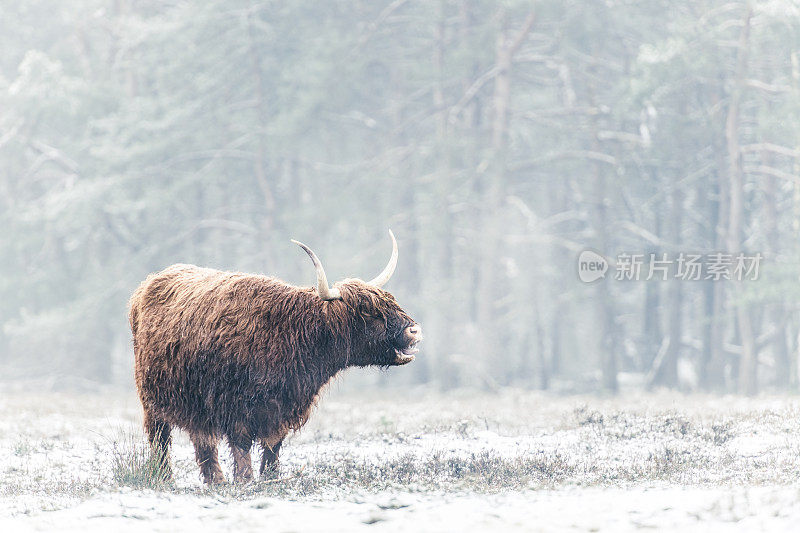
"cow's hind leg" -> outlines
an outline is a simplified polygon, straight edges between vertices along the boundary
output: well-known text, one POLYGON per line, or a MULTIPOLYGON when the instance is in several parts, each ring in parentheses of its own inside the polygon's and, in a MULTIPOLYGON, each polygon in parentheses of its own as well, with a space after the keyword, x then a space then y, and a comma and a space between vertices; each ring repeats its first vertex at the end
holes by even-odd
POLYGON ((282 432, 274 436, 267 438, 261 440, 263 451, 261 463, 259 471, 259 477, 266 479, 271 479, 276 478, 279 470, 279 453, 283 440, 286 436, 286 432, 282 432))
POLYGON ((200 468, 204 483, 209 484, 221 484, 226 482, 218 461, 218 454, 217 450, 218 438, 212 435, 204 433, 190 433, 190 439, 194 443, 196 459, 200 468))
POLYGON ((230 446, 233 459, 233 473, 235 482, 239 482, 252 480, 253 475, 250 450, 252 446, 252 439, 245 437, 235 437, 229 436, 228 439, 230 446))
POLYGON ((169 449, 171 442, 171 428, 170 424, 153 416, 150 412, 145 411, 144 416, 144 425, 151 447, 153 455, 157 468, 155 473, 157 478, 163 481, 172 481, 172 472, 169 461, 169 449))

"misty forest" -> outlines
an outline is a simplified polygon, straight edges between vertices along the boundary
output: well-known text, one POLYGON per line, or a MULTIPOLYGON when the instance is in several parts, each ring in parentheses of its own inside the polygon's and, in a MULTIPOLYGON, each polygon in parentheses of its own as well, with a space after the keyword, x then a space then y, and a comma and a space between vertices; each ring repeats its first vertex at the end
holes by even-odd
POLYGON ((3 5, 0 68, 0 184, 2 195, 0 350, 5 379, 52 377, 74 387, 76 380, 128 384, 131 356, 124 304, 143 276, 175 262, 270 274, 298 284, 313 284, 313 270, 288 240, 294 237, 314 245, 334 279, 369 276, 380 269, 388 252, 387 227, 399 237, 402 258, 393 288, 426 327, 425 356, 404 379, 441 386, 619 389, 620 374, 650 375, 649 385, 679 386, 679 362, 691 370, 687 385, 747 393, 796 386, 800 316, 796 307, 800 219, 800 59, 796 4, 765 2, 757 10, 738 3, 639 3, 333 2, 310 8, 303 3, 98 1, 73 3, 26 2, 3 5), (765 256, 760 280, 749 284, 658 282, 580 284, 576 256, 587 246, 611 255, 621 251, 759 251, 765 256), (663 344, 667 353, 656 369, 653 364, 663 344))
MULTIPOLYGON (((800 517, 796 488, 800 339, 800 5, 796 0, 602 1, 363 0, 322 2, 142 0, 0 1, 0 392, 5 459, 0 465, 0 498, 15 517, 32 513, 38 526, 51 524, 47 514, 122 488, 147 488, 140 405, 135 397, 128 299, 145 276, 175 263, 270 275, 295 285, 316 286, 313 265, 291 239, 305 242, 321 257, 330 281, 374 277, 392 251, 387 229, 396 234, 400 261, 387 288, 425 330, 415 362, 397 369, 348 371, 284 453, 284 482, 225 489, 212 497, 199 485, 189 440, 177 436, 174 462, 184 519, 161 524, 188 528, 198 499, 235 501, 239 521, 268 506, 276 521, 299 511, 305 498, 333 498, 353 508, 316 510, 306 528, 320 528, 345 512, 359 524, 394 524, 394 516, 425 521, 430 530, 451 529, 442 516, 480 515, 484 492, 521 511, 485 523, 512 529, 544 515, 557 530, 557 513, 573 505, 563 490, 538 493, 534 512, 524 490, 578 485, 589 504, 577 527, 681 526, 705 519, 734 523, 761 515, 800 517), (684 256, 759 256, 759 271, 743 281, 730 276, 680 279, 677 260, 663 276, 647 276, 652 258, 684 256), (644 491, 619 523, 596 517, 625 493, 617 483, 683 486, 689 494, 668 513, 644 491), (609 262, 601 280, 582 281, 579 258, 586 249, 609 262), (467 494, 438 516, 431 497, 454 488, 467 494), (638 254, 644 261, 639 279, 623 279, 621 258, 638 254), (25 425, 34 414, 62 416, 51 431, 25 425), (104 461, 87 429, 113 436, 104 461), (350 500, 353 490, 383 495, 366 503, 350 500), (54 493, 68 499, 45 510, 40 500, 54 493), (125 429, 124 438, 104 428, 104 415, 125 429), (732 493, 704 492, 708 485, 730 485, 732 493)), ((136 512, 152 517, 145 491, 136 512)))

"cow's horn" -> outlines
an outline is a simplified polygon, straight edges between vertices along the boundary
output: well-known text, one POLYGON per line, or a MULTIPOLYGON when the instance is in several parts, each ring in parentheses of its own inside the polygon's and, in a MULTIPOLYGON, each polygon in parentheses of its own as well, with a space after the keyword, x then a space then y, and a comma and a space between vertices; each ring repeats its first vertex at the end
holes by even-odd
POLYGON ((398 255, 398 248, 396 240, 391 230, 389 232, 392 242, 393 247, 392 254, 387 265, 381 273, 376 277, 368 282, 368 284, 381 288, 391 277, 394 272, 397 265, 398 255))
POLYGON ((341 299, 340 291, 336 288, 332 288, 328 286, 327 278, 321 262, 313 251, 307 245, 295 240, 291 241, 301 247, 310 257, 315 267, 317 276, 317 287, 319 296, 323 300, 328 300, 341 299))

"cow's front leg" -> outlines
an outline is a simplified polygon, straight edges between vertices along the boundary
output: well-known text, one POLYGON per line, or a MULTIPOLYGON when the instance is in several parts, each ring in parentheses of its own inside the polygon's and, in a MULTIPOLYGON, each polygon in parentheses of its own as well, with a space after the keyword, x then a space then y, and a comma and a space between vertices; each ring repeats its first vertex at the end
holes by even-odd
POLYGON ((189 435, 195 447, 196 458, 201 470, 203 481, 207 484, 221 484, 226 482, 218 461, 217 450, 217 437, 210 434, 194 432, 189 435))

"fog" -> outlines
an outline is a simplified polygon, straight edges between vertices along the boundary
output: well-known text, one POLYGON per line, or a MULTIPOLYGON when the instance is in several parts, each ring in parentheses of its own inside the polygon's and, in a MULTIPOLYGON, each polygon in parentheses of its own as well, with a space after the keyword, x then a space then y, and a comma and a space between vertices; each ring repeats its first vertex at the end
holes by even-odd
POLYGON ((343 0, 316 2, 257 0, 0 0, 0 530, 159 531, 237 530, 314 531, 790 531, 797 530, 800 412, 800 5, 798 0, 625 1, 621 0, 343 0), (176 263, 276 277, 309 292, 289 290, 294 303, 276 308, 243 302, 238 315, 214 291, 154 289, 137 301, 138 396, 127 302, 143 279, 176 263), (425 332, 415 360, 408 362, 419 336, 397 310, 382 324, 367 304, 391 302, 361 285, 359 304, 317 301, 315 267, 294 239, 315 250, 331 282, 377 277, 393 253, 389 230, 397 237, 400 261, 385 288, 425 332), (268 308, 269 323, 246 314, 268 308), (171 319, 150 327, 164 308, 171 319), (353 362, 374 366, 339 371, 353 362))
POLYGON ((432 390, 526 388, 571 393, 663 388, 752 394, 798 387, 800 205, 800 8, 796 2, 481 2, 477 1, 307 2, 78 0, 0 3, 0 382, 58 389, 132 388, 132 352, 126 302, 144 276, 177 262, 271 275, 301 286, 315 284, 313 265, 289 239, 304 241, 320 256, 331 280, 375 277, 390 256, 390 227, 399 242, 399 267, 387 288, 426 331, 422 350, 414 364, 387 372, 355 372, 346 379, 359 387, 424 385, 432 390), (686 271, 690 254, 699 271, 686 271))

